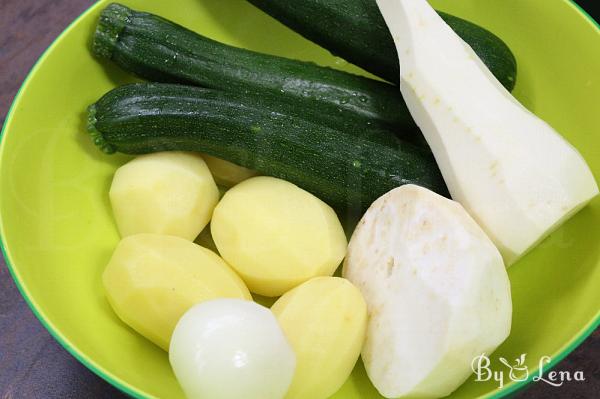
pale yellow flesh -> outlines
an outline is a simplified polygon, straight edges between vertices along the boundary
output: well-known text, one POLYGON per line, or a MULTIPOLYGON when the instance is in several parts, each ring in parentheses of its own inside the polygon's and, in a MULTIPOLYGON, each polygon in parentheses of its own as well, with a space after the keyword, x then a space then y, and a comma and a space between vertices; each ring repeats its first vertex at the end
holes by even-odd
POLYGON ((252 292, 266 296, 278 296, 313 277, 332 275, 346 254, 347 241, 341 223, 332 208, 313 195, 288 182, 270 177, 254 177, 239 184, 227 192, 214 210, 211 226, 212 236, 221 256, 237 271, 252 292))
POLYGON ((285 399, 324 399, 334 394, 344 383, 351 373, 354 366, 359 357, 365 335, 367 319, 367 311, 365 302, 359 290, 346 279, 335 277, 317 277, 306 282, 283 295, 271 308, 296 354, 296 371, 285 399))
POLYGON ((152 233, 178 236, 192 241, 209 222, 214 208, 218 202, 219 194, 218 189, 204 160, 198 154, 179 152, 161 152, 138 157, 119 168, 115 174, 110 191, 110 198, 115 219, 120 233, 122 237, 140 233, 152 233))
POLYGON ((179 237, 151 234, 140 234, 124 238, 118 245, 103 274, 103 281, 107 298, 117 315, 127 324, 139 333, 167 351, 171 335, 179 318, 193 305, 210 299, 223 298, 251 299, 250 293, 243 282, 227 264, 217 255, 211 251, 179 237))
POLYGON ((201 154, 217 184, 227 187, 231 187, 245 180, 258 174, 256 171, 240 166, 228 161, 205 154, 201 154))

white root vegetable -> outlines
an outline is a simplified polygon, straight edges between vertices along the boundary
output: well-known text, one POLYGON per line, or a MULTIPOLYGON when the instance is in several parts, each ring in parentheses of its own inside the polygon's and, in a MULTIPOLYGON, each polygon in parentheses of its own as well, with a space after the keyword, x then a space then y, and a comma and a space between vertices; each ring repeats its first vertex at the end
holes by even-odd
POLYGON ((432 149, 453 198, 461 203, 487 233, 502 253, 507 264, 514 262, 598 194, 598 187, 587 164, 579 153, 549 125, 524 108, 493 76, 469 46, 443 21, 426 0, 376 0, 395 41, 400 58, 401 82, 400 87, 409 109, 432 149))
POLYGON ((461 205, 418 186, 407 185, 391 191, 374 202, 359 223, 351 239, 342 274, 359 288, 366 301, 369 315, 366 339, 362 352, 362 358, 371 381, 381 394, 388 398, 410 397, 433 398, 446 396, 464 382, 472 372, 471 365, 473 358, 484 353, 490 354, 510 333, 512 308, 509 279, 500 254, 494 245, 461 205))

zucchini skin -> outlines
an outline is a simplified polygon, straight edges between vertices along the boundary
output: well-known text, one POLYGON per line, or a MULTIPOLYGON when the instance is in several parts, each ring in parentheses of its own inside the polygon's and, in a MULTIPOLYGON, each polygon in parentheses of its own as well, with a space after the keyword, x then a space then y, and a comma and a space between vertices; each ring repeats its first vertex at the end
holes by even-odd
POLYGON ((314 194, 338 210, 352 214, 364 211, 375 199, 394 188, 409 183, 421 185, 448 197, 448 192, 440 172, 431 153, 398 140, 394 148, 376 143, 362 137, 316 123, 312 120, 286 114, 270 99, 239 93, 227 93, 210 89, 160 83, 140 83, 120 87, 109 92, 89 108, 88 129, 98 147, 108 153, 116 151, 129 154, 140 154, 171 150, 200 151, 258 171, 263 174, 285 179, 314 194))
MULTIPOLYGON (((394 84, 399 84, 399 65, 397 61, 398 54, 391 35, 379 10, 375 0, 247 0, 252 4, 309 40, 327 49, 336 55, 394 84)), ((442 12, 438 12, 449 26, 470 45, 500 82, 510 91, 515 87, 517 74, 517 62, 509 47, 498 37, 491 32, 477 25, 463 19, 442 12)))
POLYGON ((318 109, 323 116, 319 122, 326 122, 327 116, 339 116, 346 120, 351 119, 365 127, 392 131, 404 139, 425 143, 411 116, 397 87, 388 83, 363 77, 310 63, 255 52, 219 43, 153 14, 138 12, 114 2, 102 11, 92 45, 93 54, 101 58, 108 58, 125 70, 151 81, 192 85, 231 92, 261 95, 276 95, 291 108, 301 105, 318 109))

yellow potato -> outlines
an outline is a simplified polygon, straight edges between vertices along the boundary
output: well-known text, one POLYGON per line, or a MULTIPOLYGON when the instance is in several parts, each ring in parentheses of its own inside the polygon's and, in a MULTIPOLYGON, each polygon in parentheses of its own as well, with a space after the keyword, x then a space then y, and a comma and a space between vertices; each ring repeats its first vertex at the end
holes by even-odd
POLYGON ((201 154, 211 172, 216 182, 220 185, 227 187, 231 187, 249 178, 257 175, 256 171, 240 166, 228 161, 205 154, 201 154))
POLYGON ((324 399, 334 394, 344 383, 351 373, 360 354, 366 331, 367 311, 365 302, 359 290, 346 279, 335 277, 319 277, 308 281, 283 295, 271 308, 297 356, 296 371, 291 385, 284 399, 324 399))
POLYGON ((163 152, 140 156, 119 168, 115 174, 110 190, 110 199, 119 231, 122 237, 140 233, 151 233, 173 235, 192 241, 208 223, 219 198, 219 192, 211 174, 203 159, 197 154, 178 152, 163 152))
POLYGON ((124 238, 118 245, 102 277, 108 300, 116 313, 126 324, 165 350, 168 350, 170 338, 178 320, 193 305, 210 299, 221 298, 230 298, 251 299, 250 293, 243 282, 222 259, 211 251, 200 246, 178 237, 152 234, 140 234, 124 238))
POLYGON ((212 236, 221 256, 237 271, 252 292, 266 296, 278 296, 314 276, 331 276, 346 254, 347 242, 343 229, 334 211, 325 203, 311 194, 286 181, 270 177, 254 177, 239 184, 227 192, 214 210, 211 226, 212 236))

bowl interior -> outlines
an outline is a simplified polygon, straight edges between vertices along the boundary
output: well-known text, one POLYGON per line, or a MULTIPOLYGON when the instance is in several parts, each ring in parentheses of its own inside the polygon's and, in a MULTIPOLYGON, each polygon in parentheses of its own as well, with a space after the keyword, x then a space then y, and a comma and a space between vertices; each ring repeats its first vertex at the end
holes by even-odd
MULTIPOLYGON (((104 298, 100 276, 119 237, 113 222, 107 194, 113 172, 127 157, 102 155, 91 143, 84 126, 84 109, 108 90, 133 78, 107 63, 96 61, 87 49, 99 11, 109 2, 101 1, 81 17, 53 45, 28 78, 6 123, 0 158, 0 196, 1 226, 7 259, 24 295, 49 329, 77 357, 109 381, 135 396, 180 398, 182 394, 168 364, 167 355, 119 321, 104 298)), ((600 179, 600 114, 596 108, 600 102, 600 34, 598 29, 567 0, 434 0, 435 6, 479 23, 501 36, 512 48, 519 62, 519 76, 515 94, 525 105, 552 124, 578 148, 600 179)), ((513 360, 526 352, 527 364, 532 372, 545 354, 557 361, 597 325, 600 295, 600 197, 509 270, 514 301, 514 322, 511 336, 493 356, 493 368, 504 368, 495 360, 500 356, 513 360)), ((259 51, 313 61, 356 72, 361 71, 312 44, 256 10, 243 0, 178 0, 177 5, 165 0, 122 0, 131 7, 157 13, 215 39, 259 51)), ((360 364, 335 398, 379 398, 360 364)), ((499 394, 497 382, 474 382, 473 378, 452 395, 453 399, 499 394)), ((520 384, 510 383, 500 393, 508 393, 520 384)))

